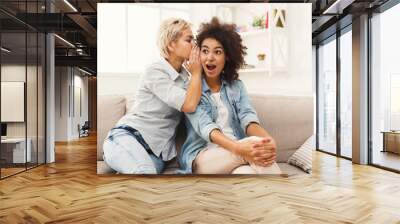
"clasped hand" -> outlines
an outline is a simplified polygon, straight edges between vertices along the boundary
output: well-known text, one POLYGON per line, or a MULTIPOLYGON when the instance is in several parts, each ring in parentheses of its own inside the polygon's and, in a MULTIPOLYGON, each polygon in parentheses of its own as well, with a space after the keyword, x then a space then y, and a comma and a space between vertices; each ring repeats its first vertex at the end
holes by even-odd
POLYGON ((265 137, 260 140, 251 140, 239 142, 238 143, 237 153, 245 159, 246 161, 255 163, 256 165, 263 166, 269 166, 271 165, 275 162, 276 158, 276 144, 273 138, 269 137, 265 137))

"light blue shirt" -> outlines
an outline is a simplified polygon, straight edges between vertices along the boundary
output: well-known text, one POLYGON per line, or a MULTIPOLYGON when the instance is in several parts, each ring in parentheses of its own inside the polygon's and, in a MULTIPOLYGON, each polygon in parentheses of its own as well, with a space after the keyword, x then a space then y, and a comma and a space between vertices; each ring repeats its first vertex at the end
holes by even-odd
POLYGON ((173 159, 176 155, 175 140, 177 126, 181 119, 182 114, 180 111, 185 100, 187 87, 189 82, 189 75, 183 67, 179 73, 164 59, 150 65, 146 70, 143 76, 136 95, 134 107, 132 111, 124 116, 118 121, 117 126, 122 125, 127 125, 138 130, 155 155, 166 161, 173 159))
MULTIPOLYGON (((218 119, 218 111, 215 103, 211 95, 212 93, 204 79, 203 78, 202 87, 202 94, 200 102, 194 113, 185 113, 186 117, 187 138, 182 147, 178 160, 181 167, 180 173, 192 173, 192 163, 199 152, 211 142, 210 137, 211 130, 217 129, 222 130, 215 121, 218 119)), ((246 90, 241 80, 236 80, 231 84, 226 83, 223 79, 220 91, 222 101, 228 109, 229 116, 228 121, 230 126, 233 130, 234 137, 237 139, 241 139, 246 137, 246 128, 251 122, 260 123, 255 110, 251 105, 251 104, 246 90)))

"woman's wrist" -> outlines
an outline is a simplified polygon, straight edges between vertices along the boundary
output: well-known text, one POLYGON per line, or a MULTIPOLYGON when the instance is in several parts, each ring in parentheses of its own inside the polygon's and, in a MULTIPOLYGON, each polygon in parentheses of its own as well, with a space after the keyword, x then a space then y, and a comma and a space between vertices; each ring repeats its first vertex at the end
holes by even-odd
POLYGON ((242 152, 240 143, 236 141, 233 148, 233 153, 237 155, 241 155, 242 152))
POLYGON ((191 73, 192 75, 192 77, 201 78, 201 72, 195 72, 191 73))

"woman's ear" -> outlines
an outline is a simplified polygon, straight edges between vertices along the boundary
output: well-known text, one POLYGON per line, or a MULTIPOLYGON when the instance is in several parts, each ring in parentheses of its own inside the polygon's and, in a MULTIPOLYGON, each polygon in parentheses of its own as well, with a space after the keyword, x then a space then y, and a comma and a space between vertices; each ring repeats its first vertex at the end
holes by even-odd
POLYGON ((167 48, 169 52, 173 52, 176 44, 174 43, 176 42, 172 41, 167 45, 167 48))

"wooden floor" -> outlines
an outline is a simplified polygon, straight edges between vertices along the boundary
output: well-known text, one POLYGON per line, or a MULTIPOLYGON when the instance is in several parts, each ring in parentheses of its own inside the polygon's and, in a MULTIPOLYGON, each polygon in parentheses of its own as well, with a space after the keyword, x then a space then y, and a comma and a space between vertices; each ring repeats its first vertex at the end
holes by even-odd
POLYGON ((273 176, 220 176, 216 177, 204 176, 177 177, 134 176, 115 175, 101 176, 96 174, 96 138, 92 136, 69 144, 56 144, 56 163, 39 167, 0 181, 0 223, 158 223, 367 223, 400 223, 400 175, 368 166, 352 165, 350 161, 333 157, 319 152, 315 152, 313 175, 283 177, 273 176))
POLYGON ((11 167, 13 166, 13 164, 9 165, 10 166, 4 168, 3 166, 1 169, 1 178, 3 178, 19 173, 24 171, 28 169, 31 169, 37 166, 37 164, 35 163, 27 163, 26 167, 25 168, 25 164, 19 164, 15 167, 11 167))
POLYGON ((374 151, 373 158, 373 163, 379 165, 386 167, 392 168, 393 169, 400 170, 400 154, 398 154, 390 152, 383 152, 376 150, 378 151, 374 151))
POLYGON ((1 176, 2 178, 18 173, 26 170, 26 168, 25 167, 21 168, 23 167, 19 167, 15 168, 1 168, 1 176))

